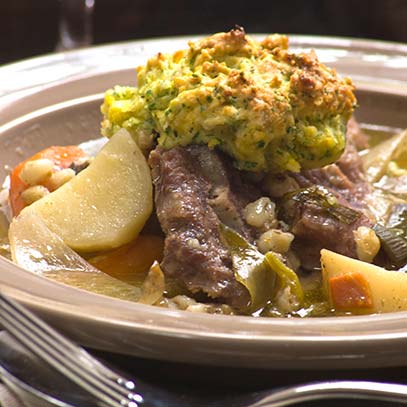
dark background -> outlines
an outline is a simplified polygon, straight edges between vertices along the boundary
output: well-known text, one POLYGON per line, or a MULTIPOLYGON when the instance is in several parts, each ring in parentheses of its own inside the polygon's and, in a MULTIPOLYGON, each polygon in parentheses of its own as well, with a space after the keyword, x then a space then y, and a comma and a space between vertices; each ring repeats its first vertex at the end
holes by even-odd
MULTIPOLYGON (((98 44, 119 41, 158 36, 209 33, 228 30, 236 24, 243 25, 248 33, 261 32, 266 33, 275 32, 357 37, 402 42, 407 42, 407 0, 293 0, 277 1, 243 0, 96 0, 93 29, 94 42, 98 44)), ((54 51, 58 38, 58 23, 60 4, 58 0, 0 0, 0 64, 54 51)))

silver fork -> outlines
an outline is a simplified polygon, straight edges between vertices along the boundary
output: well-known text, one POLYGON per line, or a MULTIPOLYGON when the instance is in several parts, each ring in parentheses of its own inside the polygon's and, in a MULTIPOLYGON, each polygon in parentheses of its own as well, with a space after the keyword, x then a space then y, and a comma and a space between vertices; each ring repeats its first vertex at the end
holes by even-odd
POLYGON ((134 392, 135 384, 130 380, 125 379, 102 364, 83 349, 77 346, 60 334, 21 305, 0 292, 0 322, 7 331, 35 355, 40 359, 46 362, 56 370, 93 396, 97 400, 107 407, 138 407, 143 400, 142 396, 134 392))
MULTIPOLYGON (((138 393, 134 382, 119 375, 102 364, 83 349, 72 343, 21 305, 0 293, 0 324, 16 339, 41 360, 45 361, 57 371, 91 395, 100 406, 107 407, 148 407, 156 405, 144 399, 142 394, 138 393)), ((259 392, 233 400, 227 405, 239 407, 281 407, 312 400, 335 398, 359 398, 379 400, 407 404, 407 386, 399 384, 381 383, 357 381, 331 381, 292 386, 285 389, 259 392)), ((167 403, 162 404, 157 398, 157 405, 170 405, 167 403)))

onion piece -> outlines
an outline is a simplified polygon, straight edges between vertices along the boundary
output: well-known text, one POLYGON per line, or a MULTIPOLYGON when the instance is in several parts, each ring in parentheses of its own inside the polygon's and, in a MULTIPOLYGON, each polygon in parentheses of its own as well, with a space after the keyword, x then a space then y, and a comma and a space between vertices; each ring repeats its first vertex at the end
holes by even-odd
POLYGON ((257 311, 265 306, 269 300, 273 298, 276 292, 277 282, 277 275, 266 260, 264 256, 258 251, 256 247, 251 244, 239 234, 237 232, 221 223, 219 230, 222 241, 229 250, 232 258, 234 275, 237 281, 243 285, 249 292, 251 300, 249 307, 250 314, 257 311))
POLYGON ((149 273, 144 281, 141 289, 142 293, 139 302, 144 304, 153 305, 159 302, 162 298, 164 293, 165 287, 165 278, 163 273, 158 262, 156 260, 151 267, 149 273))
POLYGON ((141 293, 139 288, 120 281, 108 275, 92 266, 65 244, 59 236, 49 230, 43 221, 34 211, 28 208, 15 218, 10 225, 9 234, 10 246, 13 261, 26 270, 62 283, 96 293, 131 301, 138 301, 141 293))
POLYGON ((367 181, 372 183, 379 181, 382 176, 386 173, 390 161, 395 159, 402 155, 407 154, 407 130, 405 130, 400 133, 395 135, 389 139, 382 142, 369 150, 366 154, 362 156, 363 165, 366 172, 367 181))

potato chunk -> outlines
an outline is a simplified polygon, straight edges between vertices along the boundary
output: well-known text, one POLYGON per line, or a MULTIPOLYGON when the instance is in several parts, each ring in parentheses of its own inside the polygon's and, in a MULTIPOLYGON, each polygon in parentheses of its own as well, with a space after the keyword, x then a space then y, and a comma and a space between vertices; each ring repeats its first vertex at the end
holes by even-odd
POLYGON ((138 235, 152 211, 152 184, 150 170, 145 158, 137 145, 127 131, 121 130, 113 136, 88 167, 71 180, 52 193, 37 201, 25 210, 33 210, 39 214, 49 228, 60 237, 70 247, 79 251, 92 251, 110 249, 120 246, 132 240, 138 235))
MULTIPOLYGON (((323 249, 321 252, 321 261, 324 286, 328 294, 331 305, 335 307, 335 301, 332 295, 331 288, 331 282, 335 282, 337 277, 346 274, 353 276, 357 275, 361 276, 368 286, 372 301, 372 305, 369 312, 377 312, 377 313, 407 310, 407 274, 402 272, 394 271, 390 271, 374 265, 357 260, 323 249)), ((360 307, 362 308, 351 310, 355 312, 366 313, 366 307, 360 307)))

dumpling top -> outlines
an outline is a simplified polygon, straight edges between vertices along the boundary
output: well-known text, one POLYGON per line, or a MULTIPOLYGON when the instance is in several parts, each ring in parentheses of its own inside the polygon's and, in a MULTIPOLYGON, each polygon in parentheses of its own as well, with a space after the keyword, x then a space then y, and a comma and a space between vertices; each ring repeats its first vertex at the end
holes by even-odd
POLYGON ((126 128, 138 140, 151 134, 158 135, 158 144, 165 148, 171 148, 177 145, 206 144, 211 148, 217 147, 231 156, 238 168, 253 171, 298 171, 302 168, 317 168, 336 161, 344 150, 346 125, 356 104, 351 79, 339 77, 336 72, 319 62, 314 52, 295 54, 288 50, 288 38, 282 35, 271 35, 259 42, 247 36, 241 27, 226 33, 219 33, 196 42, 190 42, 188 49, 165 55, 161 53, 150 59, 146 65, 138 68, 138 87, 117 87, 106 92, 102 111, 105 117, 102 126, 103 134, 110 136, 121 127, 126 128))

